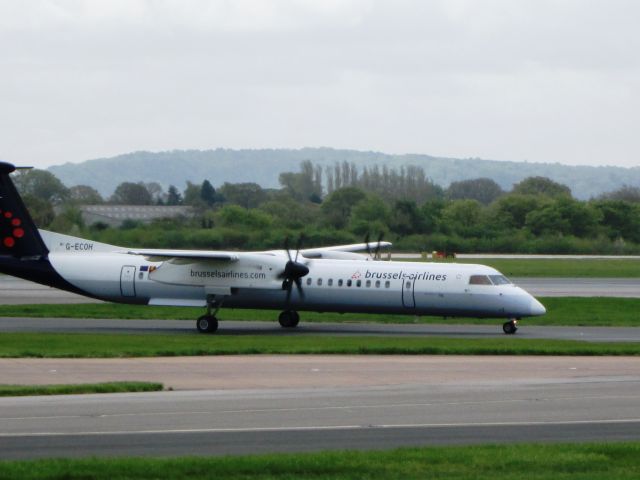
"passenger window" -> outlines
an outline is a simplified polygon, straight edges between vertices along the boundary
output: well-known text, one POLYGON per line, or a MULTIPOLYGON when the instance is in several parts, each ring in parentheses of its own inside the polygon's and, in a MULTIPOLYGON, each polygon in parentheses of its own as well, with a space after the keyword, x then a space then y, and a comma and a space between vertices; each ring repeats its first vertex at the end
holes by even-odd
POLYGON ((351 287, 352 285, 352 281, 353 280, 349 279, 347 281, 347 287, 351 287))
POLYGON ((357 280, 356 282, 356 286, 359 287, 361 287, 361 280, 357 280))
POLYGON ((492 284, 488 276, 484 275, 471 275, 469 280, 469 284, 476 285, 492 285, 492 284))
POLYGON ((371 282, 372 281, 368 280, 366 282, 366 287, 371 287, 371 282))
POLYGON ((333 284, 333 279, 328 279, 327 285, 330 286, 334 285, 333 284))
POLYGON ((317 280, 317 284, 318 286, 322 286, 322 278, 318 278, 317 280))
POLYGON ((338 282, 338 286, 341 287, 343 286, 343 279, 339 279, 338 282))
POLYGON ((386 281, 385 282, 385 288, 390 288, 390 281, 388 280, 386 281))
POLYGON ((306 280, 307 285, 311 285, 312 281, 312 280, 311 278, 307 278, 307 282, 306 280))
POLYGON ((375 287, 378 288, 380 287, 380 280, 377 280, 375 283, 375 287))

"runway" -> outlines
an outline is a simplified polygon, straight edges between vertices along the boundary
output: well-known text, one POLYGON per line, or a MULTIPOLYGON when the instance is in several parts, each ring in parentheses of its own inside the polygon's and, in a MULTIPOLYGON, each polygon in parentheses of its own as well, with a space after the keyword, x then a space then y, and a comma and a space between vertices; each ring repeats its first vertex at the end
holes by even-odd
MULTIPOLYGON (((551 441, 599 441, 640 440, 640 357, 611 357, 301 356, 261 356, 112 359, 0 359, 0 384, 82 383, 125 380, 158 381, 174 391, 134 394, 0 398, 0 459, 13 459, 50 457, 211 455, 311 451, 331 449, 383 449, 404 446, 551 441)), ((293 336, 308 333, 339 335, 416 335, 513 340, 502 333, 500 322, 484 325, 379 324, 339 324, 303 322, 295 331, 281 329, 275 320, 271 322, 224 321, 223 313, 219 334, 273 334, 293 336)), ((193 321, 69 319, 63 318, 0 318, 0 332, 55 332, 196 335, 193 321)), ((640 279, 528 279, 517 282, 536 296, 640 296, 640 279)), ((527 326, 524 320, 516 338, 549 338, 594 341, 640 341, 640 328, 527 326)), ((94 302, 82 297, 0 275, 0 304, 94 302)))
MULTIPOLYGON (((347 335, 451 337, 458 338, 495 338, 509 340, 502 331, 502 323, 499 319, 485 325, 447 325, 446 320, 442 320, 443 324, 388 324, 366 323, 313 323, 304 321, 304 314, 299 326, 294 329, 284 329, 277 323, 275 313, 273 322, 255 321, 225 321, 222 314, 219 329, 215 335, 270 335, 293 336, 304 334, 347 335)), ((46 318, 26 318, 0 317, 0 332, 86 333, 91 334, 109 333, 120 334, 137 334, 200 335, 195 328, 195 320, 134 320, 100 319, 46 318)), ((584 327, 528 326, 525 320, 521 321, 516 337, 528 339, 548 339, 599 342, 640 342, 640 328, 630 327, 584 327)))
MULTIPOLYGON (((451 357, 251 356, 172 359, 118 359, 69 362, 57 365, 73 378, 75 368, 83 370, 93 363, 107 362, 114 378, 133 370, 142 377, 147 372, 204 385, 207 389, 137 394, 7 398, 0 398, 0 457, 5 459, 60 456, 167 455, 212 455, 335 449, 362 449, 441 444, 506 443, 529 441, 640 440, 640 358, 606 357, 451 357)), ((16 359, 25 371, 49 367, 60 360, 16 359)), ((1 360, 0 371, 6 371, 8 360, 1 360)))
MULTIPOLYGON (((546 278, 522 277, 520 278, 511 278, 513 282, 526 290, 534 296, 567 296, 590 297, 598 296, 640 298, 640 278, 546 278)), ((0 275, 0 305, 29 304, 45 304, 102 303, 100 301, 8 276, 0 275)))

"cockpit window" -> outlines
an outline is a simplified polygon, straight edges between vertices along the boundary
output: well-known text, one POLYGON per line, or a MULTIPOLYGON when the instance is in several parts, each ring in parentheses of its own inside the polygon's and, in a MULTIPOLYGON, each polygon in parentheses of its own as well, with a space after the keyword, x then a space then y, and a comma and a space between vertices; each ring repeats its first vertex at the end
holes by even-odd
POLYGON ((505 276, 501 275, 490 275, 489 277, 495 286, 496 285, 500 285, 511 284, 511 283, 505 276))
POLYGON ((469 280, 469 284, 476 285, 492 285, 492 283, 488 276, 484 275, 471 275, 469 280))

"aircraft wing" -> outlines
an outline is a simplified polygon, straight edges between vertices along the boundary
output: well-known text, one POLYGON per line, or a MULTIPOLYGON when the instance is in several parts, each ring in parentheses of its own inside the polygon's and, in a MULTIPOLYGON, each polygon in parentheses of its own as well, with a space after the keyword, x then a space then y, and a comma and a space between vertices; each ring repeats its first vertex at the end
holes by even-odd
POLYGON ((354 258, 361 258, 361 255, 346 255, 349 254, 353 254, 356 252, 369 251, 373 251, 380 247, 390 247, 393 243, 383 241, 378 244, 378 242, 373 242, 325 247, 301 250, 300 253, 306 258, 344 259, 354 258))
POLYGON ((138 250, 130 250, 126 251, 127 254, 136 255, 143 255, 150 261, 166 261, 175 259, 178 260, 205 261, 220 261, 235 262, 239 260, 241 253, 220 251, 177 250, 161 249, 142 249, 138 250))

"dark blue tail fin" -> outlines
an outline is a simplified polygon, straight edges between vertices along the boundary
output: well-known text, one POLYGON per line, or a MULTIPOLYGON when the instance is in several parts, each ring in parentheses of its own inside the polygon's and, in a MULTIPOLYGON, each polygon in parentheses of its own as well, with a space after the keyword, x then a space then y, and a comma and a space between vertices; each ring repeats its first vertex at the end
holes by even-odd
POLYGON ((14 165, 0 161, 0 255, 21 258, 43 258, 48 254, 48 250, 12 181, 9 174, 16 170, 14 165))

